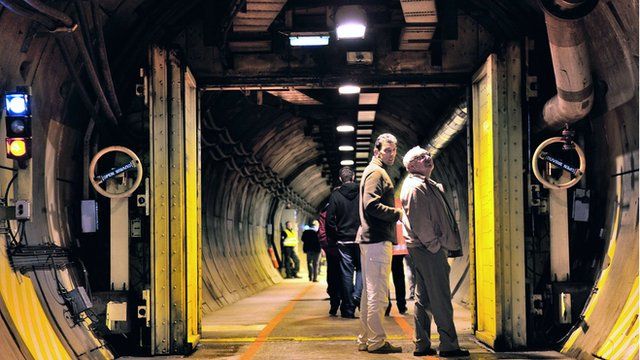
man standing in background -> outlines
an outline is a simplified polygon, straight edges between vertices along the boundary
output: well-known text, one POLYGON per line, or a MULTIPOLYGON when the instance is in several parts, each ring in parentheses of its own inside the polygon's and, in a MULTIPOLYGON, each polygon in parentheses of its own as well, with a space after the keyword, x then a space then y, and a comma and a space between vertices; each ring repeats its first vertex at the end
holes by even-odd
POLYGON ((309 278, 309 281, 314 282, 318 282, 317 277, 319 273, 321 247, 319 241, 317 232, 319 225, 319 221, 314 220, 311 227, 303 231, 302 237, 301 239, 303 243, 303 251, 306 255, 309 278))
POLYGON ((327 235, 326 222, 328 203, 327 203, 320 213, 318 221, 319 221, 318 236, 321 247, 325 253, 327 265, 327 293, 329 296, 330 304, 330 308, 329 312, 330 316, 336 316, 341 303, 341 291, 340 268, 340 255, 338 251, 337 244, 329 242, 327 235))
POLYGON ((362 289, 361 267, 359 246, 355 243, 357 231, 360 225, 360 219, 358 213, 358 187, 355 183, 355 173, 352 168, 345 166, 340 169, 339 176, 342 185, 331 194, 327 211, 327 226, 329 242, 337 244, 340 257, 341 291, 341 317, 346 318, 355 318, 355 307, 359 306, 362 289))
POLYGON ((298 241, 298 237, 293 222, 287 221, 285 225, 286 226, 282 233, 282 242, 283 256, 286 273, 286 278, 301 278, 298 274, 300 263, 297 253, 298 241))
POLYGON ((361 226, 358 242, 360 246, 363 278, 363 290, 360 319, 361 327, 358 337, 358 350, 373 353, 397 353, 402 352, 402 348, 391 345, 386 339, 386 334, 382 324, 385 309, 388 301, 389 283, 389 276, 392 258, 392 244, 396 242, 396 223, 402 214, 402 210, 394 207, 394 187, 386 169, 394 163, 397 151, 397 139, 393 135, 386 133, 379 136, 375 142, 373 158, 363 173, 359 189, 360 193, 359 211, 361 226))

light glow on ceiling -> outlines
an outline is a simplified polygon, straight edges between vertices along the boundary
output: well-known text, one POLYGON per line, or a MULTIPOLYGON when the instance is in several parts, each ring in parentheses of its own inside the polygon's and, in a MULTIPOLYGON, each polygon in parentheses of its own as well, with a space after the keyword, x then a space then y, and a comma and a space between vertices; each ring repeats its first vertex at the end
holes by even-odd
POLYGON ((359 98, 359 105, 376 105, 378 102, 379 97, 379 93, 360 93, 359 98))
POLYGON ((365 35, 366 29, 366 25, 359 23, 348 23, 339 25, 336 29, 338 39, 354 39, 358 38, 363 39, 365 35))
POLYGON ((374 121, 376 112, 374 111, 359 111, 358 113, 357 120, 360 121, 367 122, 374 121))

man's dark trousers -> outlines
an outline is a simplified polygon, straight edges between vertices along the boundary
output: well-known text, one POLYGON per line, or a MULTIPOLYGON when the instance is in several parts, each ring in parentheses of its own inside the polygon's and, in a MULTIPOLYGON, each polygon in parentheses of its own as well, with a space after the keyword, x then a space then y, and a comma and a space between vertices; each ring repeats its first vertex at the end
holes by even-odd
POLYGON ((338 248, 340 253, 340 264, 342 287, 342 291, 341 316, 353 316, 354 314, 356 305, 359 305, 362 292, 362 280, 360 258, 360 250, 358 245, 354 243, 355 244, 338 244, 338 248), (355 274, 355 282, 354 279, 354 272, 355 274))
POLYGON ((395 289, 396 303, 397 307, 400 312, 406 311, 406 292, 405 281, 404 264, 403 262, 405 255, 393 255, 392 260, 392 276, 395 289))
POLYGON ((435 321, 440 338, 439 351, 452 351, 459 348, 458 340, 453 319, 453 311, 449 281, 450 268, 447 259, 447 251, 443 248, 434 254, 424 247, 420 246, 409 249, 409 254, 413 261, 415 269, 416 291, 416 297, 414 313, 416 351, 425 351, 431 347, 430 331, 432 318, 435 321))
POLYGON ((298 257, 294 247, 287 246, 283 246, 284 259, 286 272, 287 277, 293 277, 297 276, 300 266, 300 261, 298 257))
POLYGON ((341 289, 342 285, 341 281, 340 258, 340 254, 337 246, 330 246, 325 249, 327 264, 327 293, 330 299, 330 307, 334 316, 341 302, 341 289))

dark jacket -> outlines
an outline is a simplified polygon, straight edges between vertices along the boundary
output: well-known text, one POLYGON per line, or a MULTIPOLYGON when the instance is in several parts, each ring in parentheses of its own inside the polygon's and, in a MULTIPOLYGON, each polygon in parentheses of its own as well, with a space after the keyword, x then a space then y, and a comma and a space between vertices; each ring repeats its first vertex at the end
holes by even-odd
POLYGON ((330 243, 351 244, 355 243, 355 239, 358 228, 360 225, 360 219, 358 213, 358 203, 359 199, 358 192, 358 184, 351 182, 344 184, 334 191, 330 196, 326 222, 327 233, 330 243))
POLYGON ((318 237, 317 231, 311 229, 307 229, 302 233, 303 251, 305 253, 309 253, 320 252, 321 249, 318 237))
POLYGON ((396 223, 402 214, 401 210, 394 207, 395 203, 394 198, 394 186, 385 169, 381 160, 374 158, 366 168, 363 173, 360 185, 360 192, 361 200, 359 210, 361 225, 361 235, 357 242, 362 243, 377 243, 385 241, 396 243, 396 223))
POLYGON ((330 245, 328 239, 326 227, 326 219, 328 206, 329 204, 327 203, 320 212, 318 219, 319 225, 317 233, 319 242, 322 249, 326 251, 327 248, 334 245, 330 245))

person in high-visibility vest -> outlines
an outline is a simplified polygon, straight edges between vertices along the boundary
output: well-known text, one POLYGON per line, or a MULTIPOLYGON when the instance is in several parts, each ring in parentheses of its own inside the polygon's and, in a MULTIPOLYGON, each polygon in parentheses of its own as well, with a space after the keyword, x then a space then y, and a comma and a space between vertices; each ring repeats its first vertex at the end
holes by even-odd
POLYGON ((298 274, 299 269, 300 265, 300 261, 296 250, 298 246, 298 236, 293 223, 294 222, 288 221, 285 223, 286 227, 283 231, 283 241, 282 245, 284 262, 286 273, 286 278, 301 278, 298 274))

